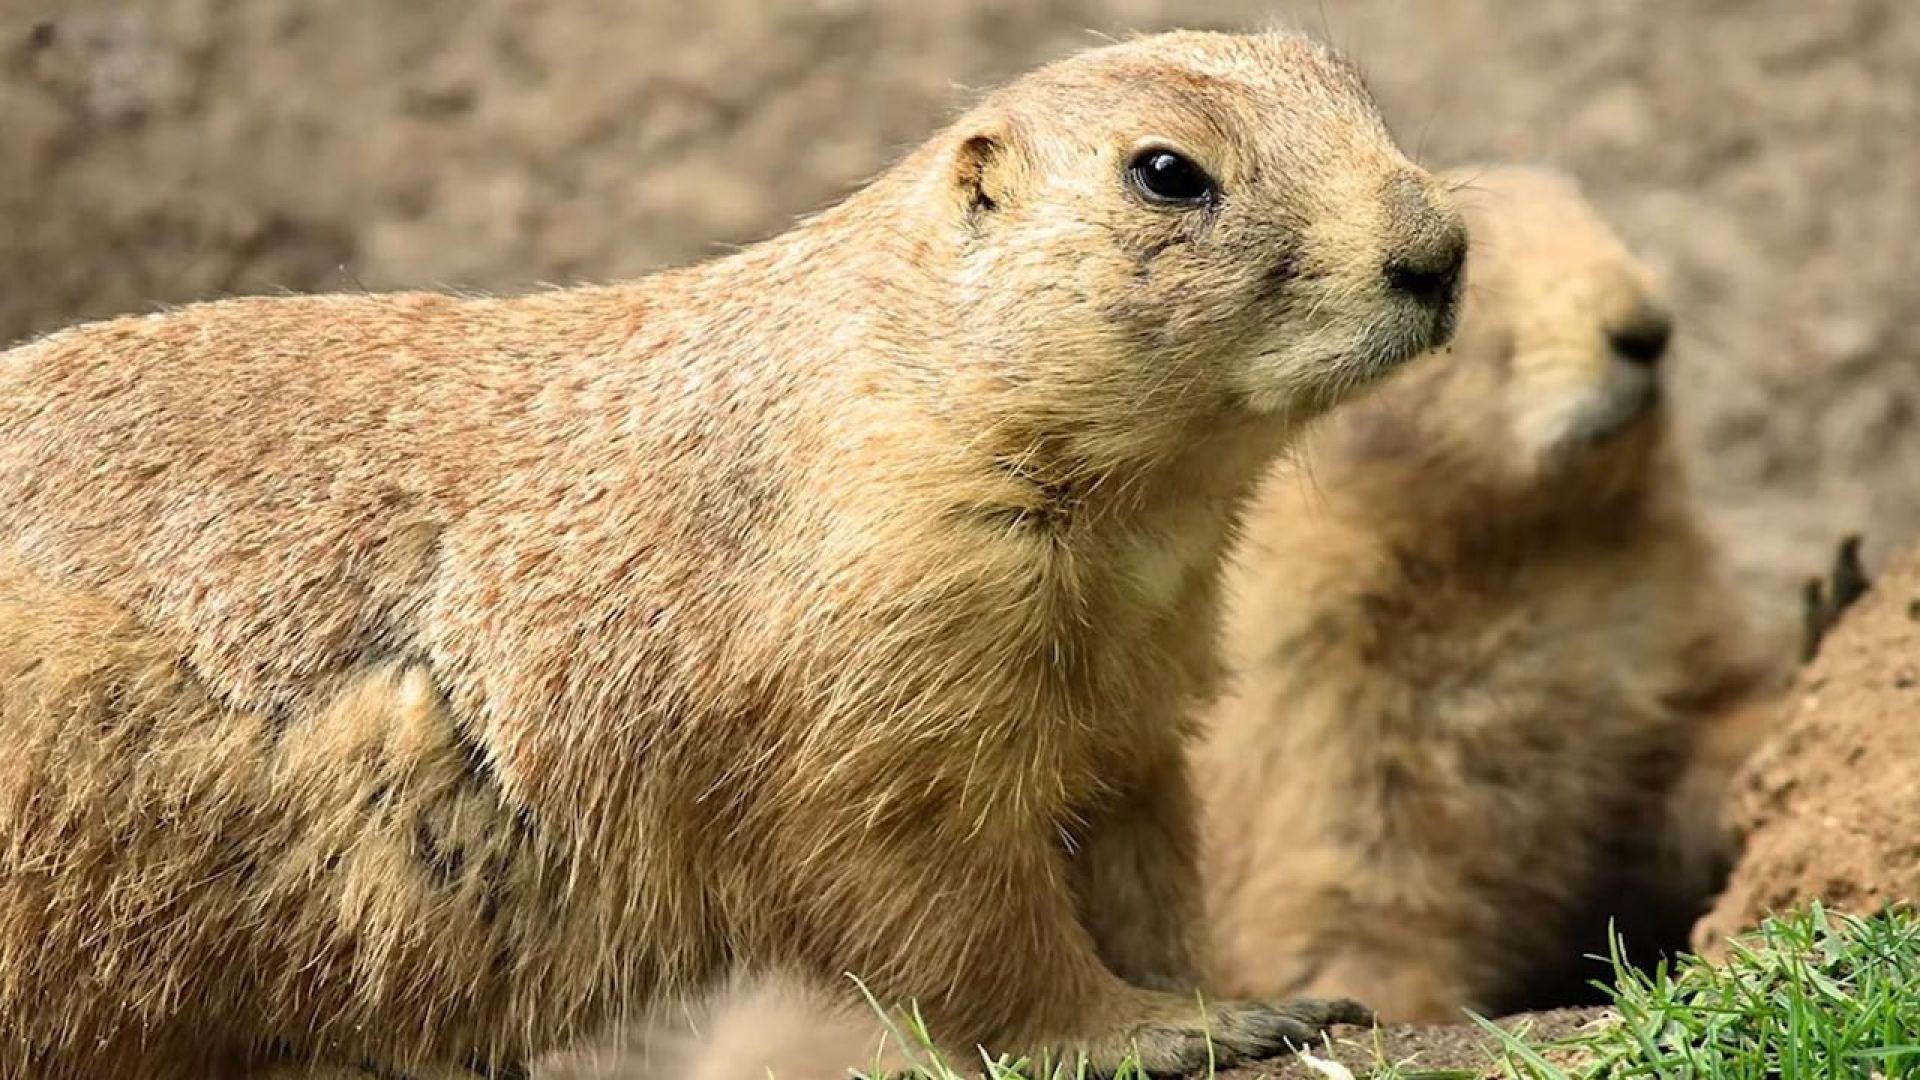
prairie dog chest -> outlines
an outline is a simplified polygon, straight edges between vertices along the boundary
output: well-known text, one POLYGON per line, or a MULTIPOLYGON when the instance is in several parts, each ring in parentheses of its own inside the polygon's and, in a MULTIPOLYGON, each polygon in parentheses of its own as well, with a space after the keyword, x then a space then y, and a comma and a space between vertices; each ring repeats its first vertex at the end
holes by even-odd
POLYGON ((1103 595, 1085 617, 1085 628, 1095 633, 1091 659, 1092 684, 1081 689, 1091 696, 1078 705, 1093 722, 1085 728, 1080 763, 1083 772, 1073 802, 1096 801, 1178 750, 1186 735, 1184 719, 1211 689, 1219 669, 1215 641, 1217 583, 1226 530, 1204 517, 1164 522, 1162 527, 1119 538, 1109 550, 1109 579, 1103 595))
POLYGON ((1210 595, 1227 545, 1226 515, 1203 510, 1184 515, 1165 515, 1147 527, 1121 539, 1116 555, 1123 603, 1134 607, 1146 623, 1153 624, 1176 616, 1203 595, 1210 595))

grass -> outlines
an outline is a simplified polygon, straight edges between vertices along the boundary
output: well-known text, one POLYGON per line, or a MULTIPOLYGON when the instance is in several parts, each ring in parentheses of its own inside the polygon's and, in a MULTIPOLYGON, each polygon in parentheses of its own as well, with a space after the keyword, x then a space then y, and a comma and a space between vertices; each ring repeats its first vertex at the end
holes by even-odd
POLYGON ((1757 931, 1733 943, 1726 961, 1718 966, 1690 956, 1646 972, 1627 964, 1616 948, 1611 993, 1617 1021, 1571 1040, 1543 1048, 1481 1019, 1496 1044, 1497 1075, 1524 1080, 1620 1080, 1643 1077, 1682 1080, 1838 1080, 1920 1076, 1920 919, 1908 908, 1891 908, 1869 918, 1837 915, 1815 907, 1767 920, 1757 931))
MULTIPOLYGON (((1899 906, 1866 918, 1834 914, 1818 906, 1770 919, 1753 933, 1733 943, 1726 961, 1716 965, 1688 955, 1648 970, 1633 967, 1616 945, 1610 994, 1616 1019, 1558 1043, 1531 1040, 1524 1025, 1512 1031, 1475 1017, 1489 1034, 1488 1062, 1483 1072, 1421 1070, 1385 1061, 1376 1048, 1375 1080, 1469 1080, 1481 1076, 1523 1080, 1885 1080, 1920 1076, 1920 915, 1899 906)), ((925 1080, 954 1080, 983 1075, 992 1080, 1084 1080, 1080 1067, 1004 1060, 965 1064, 963 1072, 939 1055, 917 1011, 888 1019, 891 1034, 925 1080)), ((1145 1080, 1138 1069, 1123 1068, 1115 1080, 1145 1080)))

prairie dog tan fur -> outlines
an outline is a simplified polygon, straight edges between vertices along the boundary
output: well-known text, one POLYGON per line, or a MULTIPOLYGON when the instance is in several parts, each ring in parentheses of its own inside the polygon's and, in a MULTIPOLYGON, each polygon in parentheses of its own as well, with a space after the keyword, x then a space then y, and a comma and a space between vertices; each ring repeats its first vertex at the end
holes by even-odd
POLYGON ((1068 58, 993 95, 856 195, 783 235, 718 261, 621 285, 498 299, 415 294, 227 301, 57 333, 0 359, 0 885, 0 1066, 40 1077, 222 1075, 282 1061, 500 1070, 737 970, 792 969, 839 989, 853 971, 887 1002, 914 1000, 955 1045, 1084 1051, 1103 1069, 1134 1045, 1163 1073, 1273 1053, 1327 1021, 1363 1016, 1352 1003, 1193 1003, 1198 911, 1181 719, 1210 683, 1217 570, 1242 497, 1301 422, 1448 334, 1466 237, 1443 191, 1393 147, 1356 73, 1328 50, 1296 36, 1173 34, 1068 58))
MULTIPOLYGON (((685 1007, 662 1010, 614 1038, 598 1040, 544 1060, 535 1071, 536 1080, 766 1080, 845 1080, 856 1071, 875 1077, 907 1076, 914 1066, 928 1064, 898 1014, 890 1018, 897 1032, 866 1003, 835 995, 814 980, 762 973, 733 981, 685 1007)), ((978 1057, 956 1051, 946 1063, 964 1072, 978 1057)))
POLYGON ((1458 1020, 1461 1007, 1494 1012, 1549 1002, 1601 971, 1580 957, 1605 948, 1605 917, 1619 915, 1631 956, 1684 944, 1686 927, 1708 897, 1720 836, 1695 814, 1713 795, 1676 779, 1706 718, 1758 691, 1767 665, 1750 653, 1710 548, 1694 526, 1664 440, 1656 370, 1671 320, 1657 287, 1567 177, 1541 170, 1505 168, 1458 173, 1474 246, 1460 333, 1447 363, 1418 363, 1380 393, 1333 414, 1263 486, 1228 574, 1226 647, 1233 687, 1214 710, 1194 767, 1203 802, 1203 864, 1222 989, 1232 993, 1354 993, 1392 1021, 1458 1020))

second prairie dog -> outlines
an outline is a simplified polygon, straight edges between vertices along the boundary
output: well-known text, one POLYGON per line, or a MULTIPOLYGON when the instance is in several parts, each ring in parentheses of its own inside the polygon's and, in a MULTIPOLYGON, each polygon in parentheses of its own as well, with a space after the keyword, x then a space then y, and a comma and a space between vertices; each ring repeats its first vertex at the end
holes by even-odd
POLYGON ((842 994, 853 971, 886 1003, 917 1001, 944 1038, 1016 1053, 1084 1049, 1098 1071, 1137 1047, 1161 1073, 1272 1053, 1362 1009, 1342 1003, 1196 1002, 1198 893, 1183 748, 1192 701, 1209 691, 1218 575, 1233 520, 1264 466, 1306 420, 1448 334, 1465 237, 1444 191, 1396 149, 1355 71, 1329 50, 1295 35, 1170 34, 1094 50, 1011 83, 842 204, 727 258, 623 284, 500 298, 405 294, 232 300, 67 330, 0 355, 0 821, 0 1068, 42 1077, 221 1075, 285 1062, 501 1070, 744 970, 793 970, 842 994))
POLYGON ((1679 946, 1710 890, 1721 837, 1699 807, 1712 803, 1712 761, 1697 784, 1676 779, 1704 725, 1763 685, 1712 551, 1694 525, 1665 441, 1656 370, 1671 318, 1647 273, 1564 175, 1506 167, 1456 174, 1474 245, 1460 332, 1447 363, 1417 364, 1377 395, 1335 413, 1264 486, 1229 573, 1225 641, 1235 689, 1215 708, 1196 760, 1210 923, 1224 993, 1352 993, 1393 1021, 1458 1021, 1462 1007, 1494 1012, 1552 1002, 1601 970, 1580 958, 1605 948, 1605 917, 1618 916, 1631 954, 1679 946))

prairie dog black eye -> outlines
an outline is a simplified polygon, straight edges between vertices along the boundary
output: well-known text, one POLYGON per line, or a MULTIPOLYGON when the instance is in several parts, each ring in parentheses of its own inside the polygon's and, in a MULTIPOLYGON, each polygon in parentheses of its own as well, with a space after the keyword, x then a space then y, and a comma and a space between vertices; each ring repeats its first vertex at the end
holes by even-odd
POLYGON ((1127 173, 1129 182, 1140 195, 1152 203, 1171 205, 1197 205, 1212 201, 1217 195, 1217 188, 1212 178, 1200 167, 1178 152, 1162 148, 1150 148, 1138 152, 1130 162, 1127 173))

